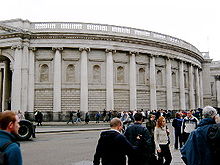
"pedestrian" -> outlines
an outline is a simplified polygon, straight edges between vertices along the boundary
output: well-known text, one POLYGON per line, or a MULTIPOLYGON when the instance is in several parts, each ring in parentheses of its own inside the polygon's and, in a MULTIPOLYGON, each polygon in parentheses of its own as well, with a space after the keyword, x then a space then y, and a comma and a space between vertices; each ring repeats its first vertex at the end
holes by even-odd
POLYGON ((71 122, 73 123, 71 124, 74 124, 73 117, 73 112, 71 110, 69 113, 69 118, 67 122, 68 125, 70 121, 71 122))
POLYGON ((97 112, 95 116, 96 123, 99 123, 101 114, 99 113, 101 112, 97 112))
POLYGON ((170 165, 171 161, 172 161, 172 157, 169 146, 170 142, 169 137, 169 131, 166 125, 166 121, 165 117, 161 116, 160 116, 157 121, 156 128, 155 126, 154 136, 155 144, 158 155, 158 159, 159 165, 170 165), (165 162, 164 160, 165 158, 165 162))
POLYGON ((88 124, 90 120, 90 117, 89 112, 86 112, 85 117, 85 124, 88 124))
POLYGON ((20 120, 24 119, 24 115, 23 114, 19 109, 17 113, 17 114, 19 118, 19 120, 20 120))
POLYGON ((129 158, 131 156, 135 156, 135 154, 136 148, 131 145, 131 143, 127 140, 125 136, 120 133, 123 128, 123 124, 119 118, 114 118, 110 121, 110 125, 111 129, 106 131, 103 131, 100 136, 100 138, 97 145, 96 151, 94 157, 93 165, 99 165, 101 160, 102 165, 126 165, 126 154, 129 158))
POLYGON ((132 145, 138 146, 141 148, 141 152, 135 157, 130 157, 128 160, 128 165, 150 165, 153 157, 154 157, 154 161, 156 160, 156 158, 154 154, 154 151, 151 136, 147 128, 143 126, 142 125, 143 120, 143 116, 141 112, 137 112, 134 116, 134 120, 135 120, 134 124, 129 126, 125 131, 125 134, 124 134, 128 140, 132 145), (137 143, 137 137, 140 136, 142 141, 141 146, 138 145, 141 143, 137 143))
POLYGON ((208 138, 209 129, 216 123, 215 119, 217 119, 218 115, 216 109, 210 106, 206 106, 203 110, 202 112, 204 117, 200 122, 197 129, 191 132, 191 133, 188 139, 185 144, 181 149, 182 158, 187 165, 214 165, 214 156, 208 138))
POLYGON ((111 121, 112 117, 112 110, 111 110, 107 113, 108 119, 107 117, 107 122, 111 121))
POLYGON ((5 112, 0 112, 0 147, 2 147, 6 144, 8 143, 9 144, 7 147, 3 152, 4 152, 6 156, 7 165, 22 165, 22 157, 20 148, 20 144, 16 141, 15 135, 17 135, 20 127, 19 123, 19 119, 17 115, 14 112, 10 111, 3 111, 5 112), (11 143, 11 144, 9 143, 10 141, 11 143))
POLYGON ((76 115, 77 119, 76 117, 76 123, 79 122, 81 123, 81 114, 79 110, 78 110, 76 115))
POLYGON ((103 122, 106 122, 107 120, 106 121, 107 113, 106 109, 104 109, 102 115, 103 122))
POLYGON ((38 110, 37 110, 34 115, 35 115, 35 121, 37 122, 37 126, 42 126, 43 116, 43 114, 38 110))
POLYGON ((181 149, 182 145, 182 138, 181 129, 183 120, 182 118, 182 114, 177 112, 175 115, 175 119, 173 120, 172 125, 174 127, 175 141, 174 148, 177 149, 178 149, 178 144, 179 144, 181 149))
POLYGON ((195 117, 192 115, 192 111, 188 111, 190 112, 187 112, 187 116, 183 119, 181 130, 182 131, 182 135, 181 135, 183 143, 184 143, 184 145, 187 140, 191 132, 196 129, 199 122, 199 120, 195 117))

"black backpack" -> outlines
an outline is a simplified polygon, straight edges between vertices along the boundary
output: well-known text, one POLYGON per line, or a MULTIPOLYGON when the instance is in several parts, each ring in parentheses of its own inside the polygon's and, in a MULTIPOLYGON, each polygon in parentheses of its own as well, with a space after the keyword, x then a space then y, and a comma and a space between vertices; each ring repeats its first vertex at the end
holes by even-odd
POLYGON ((5 155, 4 151, 11 143, 12 145, 12 142, 8 142, 6 143, 1 147, 0 148, 0 165, 7 165, 7 164, 6 153, 5 155))

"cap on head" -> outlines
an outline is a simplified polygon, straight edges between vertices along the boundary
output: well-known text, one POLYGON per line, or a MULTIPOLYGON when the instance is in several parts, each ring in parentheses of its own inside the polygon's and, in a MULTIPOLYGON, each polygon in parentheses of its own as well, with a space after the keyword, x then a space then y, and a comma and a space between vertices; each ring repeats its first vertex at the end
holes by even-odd
POLYGON ((202 113, 205 118, 212 118, 217 115, 217 110, 211 106, 206 106, 205 108, 204 106, 202 113))

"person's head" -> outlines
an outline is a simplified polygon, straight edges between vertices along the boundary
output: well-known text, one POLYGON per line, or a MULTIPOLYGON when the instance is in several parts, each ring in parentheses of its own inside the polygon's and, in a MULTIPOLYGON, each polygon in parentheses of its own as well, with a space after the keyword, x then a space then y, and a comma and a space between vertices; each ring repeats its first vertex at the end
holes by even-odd
POLYGON ((206 106, 205 108, 204 106, 202 113, 205 119, 206 118, 213 118, 214 119, 217 114, 217 110, 211 106, 206 106))
POLYGON ((156 126, 157 128, 164 127, 166 123, 166 121, 164 117, 162 116, 160 116, 157 121, 157 125, 156 126))
POLYGON ((0 129, 14 134, 18 134, 18 131, 20 127, 19 122, 19 118, 16 114, 15 112, 9 111, 3 111, 5 112, 1 112, 0 115, 0 129))
POLYGON ((187 112, 187 116, 190 117, 192 117, 192 111, 188 111, 190 112, 187 112))
POLYGON ((151 113, 150 118, 151 120, 155 120, 155 118, 156 116, 152 114, 151 113))
POLYGON ((181 118, 182 117, 182 113, 177 112, 175 115, 176 118, 181 118))
POLYGON ((135 121, 138 122, 142 122, 143 120, 143 116, 141 112, 137 112, 134 116, 135 121))
POLYGON ((123 124, 119 118, 116 117, 114 118, 110 121, 110 127, 113 129, 120 131, 123 129, 123 124))

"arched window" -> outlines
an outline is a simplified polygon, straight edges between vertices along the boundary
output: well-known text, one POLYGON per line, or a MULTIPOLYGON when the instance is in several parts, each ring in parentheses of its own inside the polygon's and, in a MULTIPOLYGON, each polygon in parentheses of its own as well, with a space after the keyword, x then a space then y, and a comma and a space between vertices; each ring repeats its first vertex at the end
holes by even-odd
POLYGON ((120 65, 117 69, 117 83, 124 83, 124 68, 121 66, 120 65))
POLYGON ((176 73, 174 72, 172 72, 172 86, 176 86, 177 85, 176 80, 176 73))
POLYGON ((69 64, 67 67, 66 72, 66 81, 69 82, 74 82, 75 78, 75 66, 73 64, 69 64))
POLYGON ((140 68, 139 71, 139 84, 145 84, 145 70, 142 68, 140 68))
POLYGON ((101 81, 101 69, 99 65, 94 65, 93 68, 93 82, 100 83, 101 81))
POLYGON ((162 72, 163 71, 159 70, 158 69, 156 77, 157 83, 156 81, 157 85, 162 85, 163 84, 162 79, 162 72))
POLYGON ((40 82, 49 82, 49 68, 47 64, 43 64, 42 66, 41 64, 40 71, 40 82))
POLYGON ((188 79, 187 81, 187 75, 188 74, 184 73, 184 87, 187 88, 188 88, 188 81, 187 83, 188 79))

